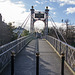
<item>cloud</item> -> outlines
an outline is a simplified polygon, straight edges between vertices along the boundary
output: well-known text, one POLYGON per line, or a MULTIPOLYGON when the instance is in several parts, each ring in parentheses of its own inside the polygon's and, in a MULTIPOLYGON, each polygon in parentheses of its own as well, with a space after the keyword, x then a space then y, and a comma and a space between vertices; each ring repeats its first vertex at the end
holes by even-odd
MULTIPOLYGON (((43 21, 39 21, 39 20, 35 22, 34 25, 35 28, 42 29, 45 27, 45 23, 43 21)), ((64 26, 66 25, 62 26, 62 23, 56 22, 55 21, 56 26, 54 24, 53 25, 52 24, 50 20, 48 21, 48 25, 49 29, 50 27, 54 27, 52 26, 54 25, 56 28, 57 25, 57 28, 62 27, 66 27, 64 26)))
POLYGON ((55 8, 48 6, 49 11, 50 10, 53 10, 55 8))
POLYGON ((43 29, 45 26, 44 22, 39 20, 34 23, 34 28, 37 29, 43 29))
POLYGON ((36 5, 35 3, 34 7, 38 6, 36 5))
POLYGON ((9 0, 0 0, 0 2, 11 1, 9 0))
MULTIPOLYGON (((54 24, 52 25, 51 21, 48 21, 48 27, 52 27, 55 26, 56 27, 57 25, 57 28, 62 27, 63 27, 62 24, 63 23, 55 22, 56 26, 54 24)), ((65 27, 65 26, 64 25, 64 27, 65 27)))
POLYGON ((40 2, 38 1, 34 1, 38 4, 40 4, 40 2))
POLYGON ((40 4, 44 4, 48 2, 49 1, 35 1, 35 3, 40 4))
POLYGON ((60 0, 58 1, 63 2, 59 4, 63 4, 62 3, 64 4, 62 5, 69 4, 75 5, 75 0, 60 0))
POLYGON ((57 12, 53 12, 54 16, 56 13, 57 12))
MULTIPOLYGON (((34 28, 37 29, 43 29, 45 27, 45 23, 43 21, 39 21, 39 20, 34 23, 34 28)), ((62 28, 66 26, 62 26, 62 23, 56 22, 55 21, 56 26, 54 24, 55 28, 57 26, 57 28, 62 27, 62 28)), ((52 24, 51 21, 48 21, 48 26, 49 28, 54 26, 52 24)))
POLYGON ((60 6, 64 6, 66 4, 64 3, 60 3, 60 6))
POLYGON ((50 0, 50 2, 57 2, 57 0, 50 0))
POLYGON ((69 1, 69 4, 71 4, 75 5, 75 0, 73 1, 69 1))
POLYGON ((21 1, 19 1, 15 3, 21 4, 24 2, 21 1))
POLYGON ((5 20, 6 23, 13 22, 14 21, 17 26, 23 22, 29 13, 30 12, 26 12, 25 6, 22 1, 16 2, 14 3, 9 0, 0 0, 0 12, 5 20))
POLYGON ((56 2, 60 4, 60 6, 64 6, 65 4, 74 5, 75 5, 75 0, 50 0, 50 2, 56 2))
POLYGON ((44 2, 41 2, 41 4, 44 4, 44 2))
POLYGON ((69 14, 72 13, 70 14, 75 13, 75 7, 71 8, 73 7, 70 7, 66 9, 66 14, 69 14))
MULTIPOLYGON (((26 9, 24 3, 22 1, 14 2, 14 3, 10 1, 12 0, 0 0, 0 12, 5 20, 6 23, 12 22, 16 22, 15 23, 14 25, 19 26, 21 25, 27 16, 28 16, 29 12, 26 12, 26 9)), ((27 25, 27 28, 31 27, 30 26, 30 20, 27 25)), ((55 9, 53 7, 49 7, 50 11, 51 10, 55 9)), ((41 28, 42 23, 41 22, 39 28, 41 28)), ((55 12, 52 14, 57 14, 55 12)), ((48 25, 51 26, 51 24, 48 25)), ((36 4, 35 6, 37 6, 36 4)), ((37 24, 38 26, 38 23, 37 24)))

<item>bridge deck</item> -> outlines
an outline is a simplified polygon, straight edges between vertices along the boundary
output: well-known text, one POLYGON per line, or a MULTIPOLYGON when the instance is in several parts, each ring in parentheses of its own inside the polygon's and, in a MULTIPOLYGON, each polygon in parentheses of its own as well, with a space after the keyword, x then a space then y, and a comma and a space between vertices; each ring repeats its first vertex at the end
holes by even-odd
MULTIPOLYGON (((49 45, 45 40, 41 40, 40 38, 39 42, 39 46, 40 56, 40 61, 39 59, 40 63, 39 70, 40 70, 40 74, 38 75, 62 75, 60 74, 61 68, 61 61, 59 57, 49 45)), ((33 41, 29 43, 27 47, 20 52, 16 57, 15 62, 15 75, 36 75, 36 59, 35 54, 36 50, 35 52, 36 49, 35 46, 36 48, 35 44, 36 46, 36 42, 34 39, 33 41)), ((11 75, 10 64, 9 64, 2 73, 3 74, 0 74, 1 75, 11 75)), ((69 70, 65 67, 65 75, 72 75, 69 70)))

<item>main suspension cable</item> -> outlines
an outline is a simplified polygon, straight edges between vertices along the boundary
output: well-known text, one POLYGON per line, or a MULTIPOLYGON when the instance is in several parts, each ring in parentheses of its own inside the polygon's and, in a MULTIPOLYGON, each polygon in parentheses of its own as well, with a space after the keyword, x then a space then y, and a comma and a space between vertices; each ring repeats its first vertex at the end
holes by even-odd
MULTIPOLYGON (((26 18, 24 22, 22 23, 21 27, 24 28, 25 28, 26 24, 27 24, 30 17, 30 13, 26 18)), ((19 38, 23 32, 24 31, 20 32, 19 36, 17 37, 19 38)))
MULTIPOLYGON (((54 25, 55 29, 57 27, 57 29, 59 28, 57 26, 50 14, 49 14, 51 19, 55 26, 54 25)), ((67 43, 60 31, 58 29, 59 34, 60 34, 62 38, 64 41, 65 42, 67 43)))
POLYGON ((29 14, 25 19, 21 26, 22 27, 23 26, 27 19, 30 15, 30 12, 29 14))
POLYGON ((23 28, 25 28, 27 24, 30 17, 30 14, 26 21, 23 28))
POLYGON ((57 33, 56 29, 53 24, 51 20, 51 23, 55 32, 56 35, 59 40, 60 40, 60 39, 57 33))

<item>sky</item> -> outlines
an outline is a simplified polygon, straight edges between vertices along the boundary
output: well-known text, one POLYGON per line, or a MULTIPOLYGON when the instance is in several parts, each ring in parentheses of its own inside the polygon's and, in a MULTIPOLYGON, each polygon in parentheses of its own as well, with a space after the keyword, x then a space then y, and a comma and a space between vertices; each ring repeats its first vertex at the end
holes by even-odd
MULTIPOLYGON (((57 26, 61 26, 62 24, 61 20, 63 19, 65 23, 66 18, 67 19, 69 19, 71 25, 75 25, 75 0, 0 0, 0 12, 2 15, 2 20, 6 22, 6 23, 13 22, 15 23, 12 25, 19 26, 23 23, 23 22, 27 16, 30 12, 31 6, 33 5, 35 10, 44 11, 46 6, 48 6, 49 10, 49 13, 57 25, 57 26)), ((42 28, 45 26, 43 25, 44 23, 39 21, 34 24, 36 24, 35 27, 38 27, 38 23, 42 23, 40 25, 40 28, 42 28)), ((29 25, 30 22, 29 21, 27 28, 31 27, 29 25)), ((49 20, 49 27, 51 25, 49 20)))

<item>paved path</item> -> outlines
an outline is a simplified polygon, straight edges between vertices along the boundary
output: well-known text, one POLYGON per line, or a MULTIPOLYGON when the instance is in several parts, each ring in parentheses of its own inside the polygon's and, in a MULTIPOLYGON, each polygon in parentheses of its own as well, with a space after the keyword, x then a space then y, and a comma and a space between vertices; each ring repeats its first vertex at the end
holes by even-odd
MULTIPOLYGON (((45 40, 39 40, 39 44, 40 58, 40 75, 61 75, 61 60, 57 54, 55 52, 45 40)), ((63 75, 72 75, 66 67, 65 68, 65 74, 63 75)))
MULTIPOLYGON (((36 73, 35 68, 35 60, 36 62, 35 57, 35 43, 36 43, 34 39, 33 41, 29 43, 27 47, 25 48, 16 56, 15 61, 15 75, 35 75, 35 71, 36 73)), ((1 75, 11 75, 11 69, 10 71, 11 67, 10 69, 10 64, 9 64, 2 73, 3 74, 0 74, 1 75)))
MULTIPOLYGON (((49 45, 45 40, 40 39, 39 41, 39 45, 40 57, 40 63, 39 67, 40 73, 39 75, 62 75, 60 73, 61 69, 60 71, 61 67, 61 61, 59 57, 49 45)), ((35 54, 36 50, 35 52, 36 48, 36 42, 34 39, 33 41, 29 43, 27 47, 22 50, 16 57, 15 62, 15 75, 36 75, 36 59, 35 54)), ((9 64, 2 73, 3 74, 0 74, 1 75, 11 75, 10 66, 10 64, 9 64)), ((65 68, 65 75, 72 75, 66 67, 65 68)))

